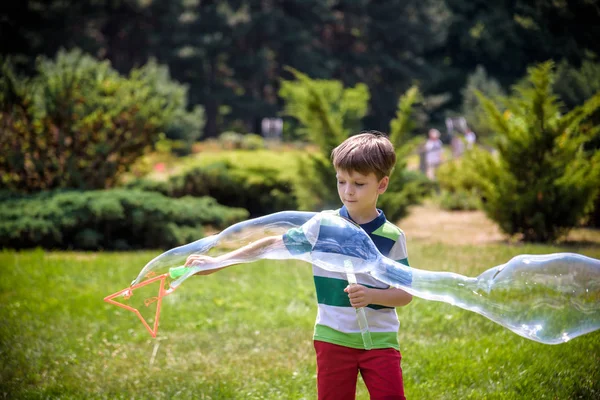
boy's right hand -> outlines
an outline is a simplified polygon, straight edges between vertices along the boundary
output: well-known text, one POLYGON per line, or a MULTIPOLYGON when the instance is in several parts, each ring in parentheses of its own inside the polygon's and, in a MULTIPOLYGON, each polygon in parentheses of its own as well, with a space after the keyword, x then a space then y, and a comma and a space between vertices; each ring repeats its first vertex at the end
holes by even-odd
MULTIPOLYGON (((217 262, 216 258, 209 256, 198 254, 191 254, 186 260, 185 265, 186 267, 193 266, 200 266, 204 264, 209 264, 217 262)), ((201 270, 193 275, 207 275, 217 271, 219 269, 212 269, 210 270, 201 270)))

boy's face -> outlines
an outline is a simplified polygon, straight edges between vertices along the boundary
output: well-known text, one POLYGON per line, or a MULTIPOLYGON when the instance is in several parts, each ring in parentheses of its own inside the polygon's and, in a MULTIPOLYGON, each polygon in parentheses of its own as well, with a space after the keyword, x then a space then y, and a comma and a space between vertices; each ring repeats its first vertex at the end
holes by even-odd
POLYGON ((338 192, 340 199, 349 211, 351 215, 364 215, 372 212, 376 207, 378 196, 386 191, 389 181, 389 177, 385 177, 380 180, 378 180, 375 174, 371 172, 367 176, 355 171, 336 170, 338 192))

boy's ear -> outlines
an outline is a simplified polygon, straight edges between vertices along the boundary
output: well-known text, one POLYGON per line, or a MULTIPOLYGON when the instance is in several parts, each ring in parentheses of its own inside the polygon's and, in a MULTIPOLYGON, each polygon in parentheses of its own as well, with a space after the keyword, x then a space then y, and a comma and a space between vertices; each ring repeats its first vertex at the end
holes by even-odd
POLYGON ((379 194, 383 194, 387 189, 389 184, 389 176, 386 176, 379 181, 378 192, 379 194))

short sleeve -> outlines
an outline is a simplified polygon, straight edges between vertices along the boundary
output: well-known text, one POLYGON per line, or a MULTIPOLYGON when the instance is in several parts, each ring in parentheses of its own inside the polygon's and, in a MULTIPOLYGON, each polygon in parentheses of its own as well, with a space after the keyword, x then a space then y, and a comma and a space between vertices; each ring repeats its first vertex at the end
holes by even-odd
POLYGON ((317 214, 304 224, 302 226, 290 229, 283 236, 283 242, 289 252, 293 255, 303 254, 311 251, 315 244, 319 235, 320 223, 322 218, 321 214, 317 214))
POLYGON ((388 258, 401 263, 409 267, 406 239, 404 232, 401 232, 399 236, 389 253, 388 258))
POLYGON ((311 243, 308 240, 301 227, 297 228, 293 228, 287 231, 283 236, 283 242, 288 251, 292 254, 295 255, 306 253, 311 251, 312 247, 311 243))

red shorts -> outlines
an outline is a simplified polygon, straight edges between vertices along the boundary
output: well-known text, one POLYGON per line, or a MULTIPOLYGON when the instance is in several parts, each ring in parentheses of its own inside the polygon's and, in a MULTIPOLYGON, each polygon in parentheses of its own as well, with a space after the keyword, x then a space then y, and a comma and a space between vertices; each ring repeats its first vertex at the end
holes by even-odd
POLYGON ((358 373, 360 372, 372 400, 405 400, 401 366, 401 353, 393 348, 366 350, 356 349, 319 341, 314 341, 317 363, 317 387, 319 400, 338 400, 355 399, 358 373))

